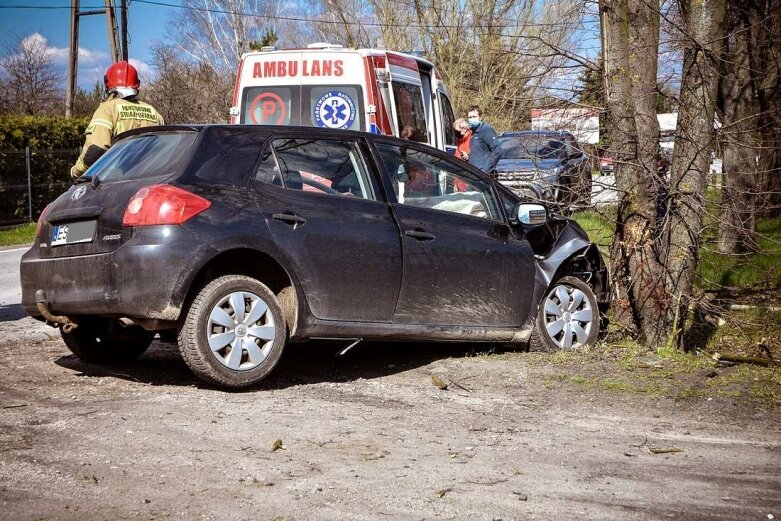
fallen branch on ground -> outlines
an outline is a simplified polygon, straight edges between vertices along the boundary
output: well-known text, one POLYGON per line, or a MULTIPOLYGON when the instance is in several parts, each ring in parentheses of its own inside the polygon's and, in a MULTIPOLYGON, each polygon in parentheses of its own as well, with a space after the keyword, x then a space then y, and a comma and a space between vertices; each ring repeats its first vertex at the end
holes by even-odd
POLYGON ((713 353, 715 354, 711 357, 717 362, 748 363, 765 366, 766 367, 776 365, 777 361, 770 359, 764 359, 753 357, 746 357, 734 355, 726 355, 718 353, 713 353))

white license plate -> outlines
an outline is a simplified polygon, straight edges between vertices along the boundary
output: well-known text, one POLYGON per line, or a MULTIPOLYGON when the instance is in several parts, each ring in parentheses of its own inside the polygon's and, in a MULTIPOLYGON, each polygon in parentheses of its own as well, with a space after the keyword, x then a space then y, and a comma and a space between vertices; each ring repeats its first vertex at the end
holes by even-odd
POLYGON ((51 246, 58 246, 62 245, 92 242, 94 237, 96 225, 96 220, 54 225, 51 241, 51 246))

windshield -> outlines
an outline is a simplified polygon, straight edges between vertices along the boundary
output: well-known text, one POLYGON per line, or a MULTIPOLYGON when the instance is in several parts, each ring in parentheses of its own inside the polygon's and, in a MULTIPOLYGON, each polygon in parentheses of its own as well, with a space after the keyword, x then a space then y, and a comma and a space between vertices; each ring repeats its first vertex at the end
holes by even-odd
POLYGON ((137 135, 121 140, 113 146, 90 167, 83 176, 89 178, 97 177, 102 181, 116 181, 158 176, 174 173, 181 163, 198 134, 193 131, 181 131, 177 132, 159 132, 137 135))
POLYGON ((241 123, 263 125, 295 125, 356 130, 364 130, 363 116, 362 88, 357 85, 292 85, 288 86, 253 86, 244 89, 242 100, 241 123))
POLYGON ((537 136, 508 136, 499 138, 501 155, 501 159, 530 159, 534 160, 543 159, 553 159, 564 160, 567 156, 566 144, 561 141, 548 139, 537 136))

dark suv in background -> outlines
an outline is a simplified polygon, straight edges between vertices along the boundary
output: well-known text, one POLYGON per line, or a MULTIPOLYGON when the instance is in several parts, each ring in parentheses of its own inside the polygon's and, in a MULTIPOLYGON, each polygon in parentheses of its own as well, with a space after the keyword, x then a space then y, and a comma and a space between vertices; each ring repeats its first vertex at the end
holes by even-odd
POLYGON ((552 204, 563 213, 590 206, 591 198, 591 173, 588 158, 579 147, 575 137, 567 131, 544 131, 531 130, 503 132, 499 137, 500 157, 496 167, 497 180, 516 193, 526 198, 552 204))
POLYGON ((127 132, 65 193, 47 207, 40 219, 35 244, 21 259, 22 303, 29 314, 60 327, 65 343, 82 361, 100 363, 126 362, 144 353, 156 334, 176 340, 184 360, 196 375, 212 384, 239 388, 257 383, 274 368, 287 341, 338 337, 351 344, 362 339, 515 342, 546 350, 566 349, 592 343, 599 333, 601 313, 608 303, 607 273, 599 253, 576 222, 549 214, 545 206, 525 203, 489 177, 445 153, 418 143, 371 134, 327 129, 262 126, 166 126, 127 132))

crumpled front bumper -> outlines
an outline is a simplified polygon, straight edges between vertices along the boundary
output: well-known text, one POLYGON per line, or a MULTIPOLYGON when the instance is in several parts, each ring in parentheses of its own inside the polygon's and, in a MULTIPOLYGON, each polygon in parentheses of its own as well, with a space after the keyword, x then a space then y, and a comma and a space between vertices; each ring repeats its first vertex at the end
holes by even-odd
POLYGON ((551 202, 556 200, 557 194, 557 188, 543 179, 536 178, 526 175, 519 175, 508 173, 498 172, 496 175, 498 181, 519 196, 533 200, 551 202))

